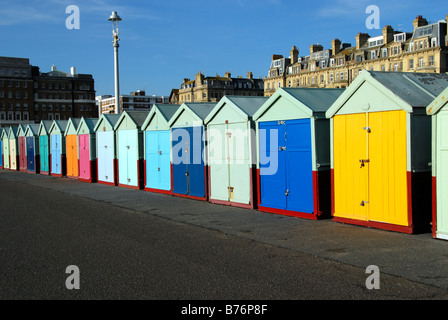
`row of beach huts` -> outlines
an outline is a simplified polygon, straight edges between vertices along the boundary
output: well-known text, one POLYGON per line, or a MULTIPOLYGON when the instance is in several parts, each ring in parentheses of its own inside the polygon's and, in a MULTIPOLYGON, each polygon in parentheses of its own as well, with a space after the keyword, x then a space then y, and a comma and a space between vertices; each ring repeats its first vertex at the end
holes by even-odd
POLYGON ((311 88, 280 88, 271 97, 225 96, 217 103, 184 103, 180 105, 156 104, 148 111, 125 111, 121 114, 103 114, 97 119, 87 118, 46 121, 40 123, 1 129, 0 168, 56 176, 162 193, 267 212, 312 219, 330 218, 334 221, 406 233, 432 232, 434 238, 448 240, 448 74, 422 73, 378 72, 363 70, 347 89, 311 88))

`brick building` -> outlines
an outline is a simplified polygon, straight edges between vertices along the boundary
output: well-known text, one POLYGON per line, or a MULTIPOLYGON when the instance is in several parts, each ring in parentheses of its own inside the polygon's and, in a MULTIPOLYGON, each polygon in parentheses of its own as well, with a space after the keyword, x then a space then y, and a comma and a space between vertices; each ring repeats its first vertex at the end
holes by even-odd
POLYGON ((72 117, 97 117, 98 113, 95 102, 94 78, 89 74, 78 74, 73 66, 69 73, 58 70, 53 66, 50 72, 44 73, 40 72, 39 67, 30 65, 28 58, 0 57, 0 126, 7 126, 19 123, 38 123, 42 120, 65 119, 72 117))

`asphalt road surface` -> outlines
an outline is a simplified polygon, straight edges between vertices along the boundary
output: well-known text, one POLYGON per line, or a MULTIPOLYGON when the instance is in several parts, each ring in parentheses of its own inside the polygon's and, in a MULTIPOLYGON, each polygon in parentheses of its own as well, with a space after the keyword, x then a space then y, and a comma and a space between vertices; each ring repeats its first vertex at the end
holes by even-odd
POLYGON ((66 178, 59 178, 0 170, 0 299, 90 299, 207 300, 384 300, 407 299, 432 300, 447 299, 448 253, 447 242, 433 239, 428 235, 406 235, 325 221, 313 221, 224 206, 137 190, 80 182, 66 178), (379 289, 367 289, 367 265, 377 265, 380 272, 379 289), (79 289, 67 289, 66 280, 77 274, 67 271, 67 266, 76 266, 79 271, 79 289), (435 269, 418 264, 424 260, 435 269), (393 246, 404 247, 401 252, 393 246), (420 251, 428 256, 418 256, 420 251))

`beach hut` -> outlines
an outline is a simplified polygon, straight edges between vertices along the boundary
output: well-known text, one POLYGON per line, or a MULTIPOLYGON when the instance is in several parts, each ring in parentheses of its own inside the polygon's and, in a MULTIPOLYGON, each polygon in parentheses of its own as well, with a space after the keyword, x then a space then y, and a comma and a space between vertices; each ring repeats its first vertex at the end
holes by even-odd
POLYGON ((168 122, 180 106, 172 104, 155 104, 152 108, 142 126, 144 142, 144 189, 148 191, 171 194, 171 161, 170 156, 171 152, 171 138, 170 129, 168 122))
POLYGON ((17 134, 18 138, 18 145, 19 165, 19 170, 22 171, 27 171, 27 155, 26 140, 25 136, 26 126, 21 124, 18 125, 18 130, 17 134))
POLYGON ((114 185, 118 184, 117 178, 116 147, 116 140, 114 127, 120 116, 119 114, 102 114, 99 118, 94 129, 96 135, 97 175, 97 182, 103 184, 114 185))
POLYGON ((18 132, 19 128, 14 126, 10 126, 8 135, 9 145, 9 157, 10 161, 9 165, 9 169, 14 171, 18 171, 19 169, 19 164, 18 143, 18 132))
POLYGON ((171 118, 168 123, 171 129, 172 145, 172 181, 173 195, 206 201, 208 198, 208 189, 205 144, 205 129, 204 120, 216 105, 216 103, 191 103, 187 102, 182 104, 171 118))
POLYGON ((448 187, 448 87, 434 99, 426 109, 427 114, 431 116, 432 124, 432 233, 434 238, 448 240, 448 199, 447 195, 448 187))
POLYGON ((68 120, 53 120, 52 124, 48 132, 50 136, 50 175, 54 176, 63 177, 66 173, 66 158, 65 137, 64 133, 67 126, 68 120))
POLYGON ((26 143, 27 167, 27 171, 33 173, 39 173, 40 169, 39 141, 39 137, 38 133, 40 125, 38 124, 30 124, 26 126, 25 135, 26 143))
POLYGON ((51 157, 50 156, 50 139, 49 130, 52 124, 52 120, 41 120, 38 131, 39 141, 39 153, 40 159, 39 164, 40 170, 40 174, 49 175, 51 166, 50 161, 51 157))
POLYGON ((257 130, 257 173, 258 195, 258 210, 309 219, 330 218, 330 147, 329 120, 325 118, 325 113, 336 99, 341 95, 344 89, 321 88, 279 88, 253 116, 257 130))
POLYGON ((118 186, 136 189, 143 189, 143 140, 141 128, 148 114, 148 111, 124 111, 121 115, 114 127, 116 134, 117 162, 118 162, 118 186))
POLYGON ((426 113, 426 108, 437 95, 448 86, 448 75, 428 73, 378 72, 363 70, 346 90, 327 111, 326 116, 331 119, 332 173, 332 208, 334 221, 372 227, 405 233, 430 232, 431 212, 431 119, 426 113))
POLYGON ((8 135, 9 137, 9 132, 8 128, 4 128, 3 130, 2 128, 1 138, 0 136, 2 143, 2 149, 3 165, 3 169, 10 169, 10 159, 9 144, 9 140, 8 135))
POLYGON ((255 127, 252 117, 268 99, 267 97, 247 96, 224 96, 217 104, 205 119, 207 138, 207 157, 209 192, 209 202, 253 209, 257 205, 256 194, 256 166, 255 137, 255 127))
POLYGON ((79 118, 69 118, 64 134, 65 135, 66 151, 66 176, 70 178, 78 178, 79 174, 78 157, 78 140, 77 131, 80 120, 79 118))
POLYGON ((0 128, 0 169, 3 169, 4 167, 4 162, 3 158, 4 153, 3 148, 3 135, 5 134, 5 130, 4 128, 0 128))
POLYGON ((82 117, 79 123, 77 130, 78 141, 79 167, 79 173, 78 180, 91 183, 96 181, 97 176, 96 169, 96 140, 94 128, 98 119, 96 118, 86 118, 82 117))

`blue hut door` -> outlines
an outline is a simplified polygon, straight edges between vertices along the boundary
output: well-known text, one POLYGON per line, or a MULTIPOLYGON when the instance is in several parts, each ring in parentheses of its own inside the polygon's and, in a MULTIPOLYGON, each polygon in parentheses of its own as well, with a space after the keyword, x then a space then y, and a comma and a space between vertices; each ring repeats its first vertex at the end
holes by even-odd
POLYGON ((163 131, 159 131, 158 137, 159 149, 160 153, 158 154, 159 160, 159 167, 160 169, 159 174, 160 180, 159 189, 164 190, 171 190, 171 172, 170 159, 171 145, 170 130, 165 130, 163 131))
POLYGON ((35 158, 34 160, 35 152, 34 137, 26 137, 27 155, 27 169, 30 171, 35 171, 35 158))
POLYGON ((62 148, 61 143, 61 136, 59 135, 51 135, 51 160, 52 158, 51 165, 51 172, 57 174, 61 174, 62 172, 61 159, 61 152, 62 148))
POLYGON ((260 188, 261 206, 284 210, 295 211, 309 213, 313 213, 313 186, 311 152, 311 119, 301 119, 298 120, 261 122, 259 139, 260 145, 260 188))
POLYGON ((286 162, 287 202, 287 210, 296 211, 306 213, 313 213, 314 209, 313 192, 312 158, 311 141, 311 119, 301 119, 299 120, 286 121, 286 153, 287 157, 286 162))
POLYGON ((146 182, 146 187, 149 188, 164 190, 168 191, 171 190, 170 146, 170 130, 164 130, 162 131, 146 131, 145 136, 146 182))
POLYGON ((202 198, 205 197, 205 163, 203 157, 204 146, 203 141, 203 127, 201 126, 188 127, 190 139, 191 152, 189 153, 189 157, 190 161, 188 166, 189 186, 189 195, 202 198))
POLYGON ((173 192, 179 194, 188 194, 188 166, 190 159, 190 142, 189 131, 185 128, 173 128, 172 131, 173 148, 172 146, 173 154, 173 192))
POLYGON ((148 188, 159 189, 160 181, 159 173, 160 169, 158 161, 158 153, 159 149, 158 142, 158 131, 145 131, 145 144, 146 176, 146 187, 148 188))

